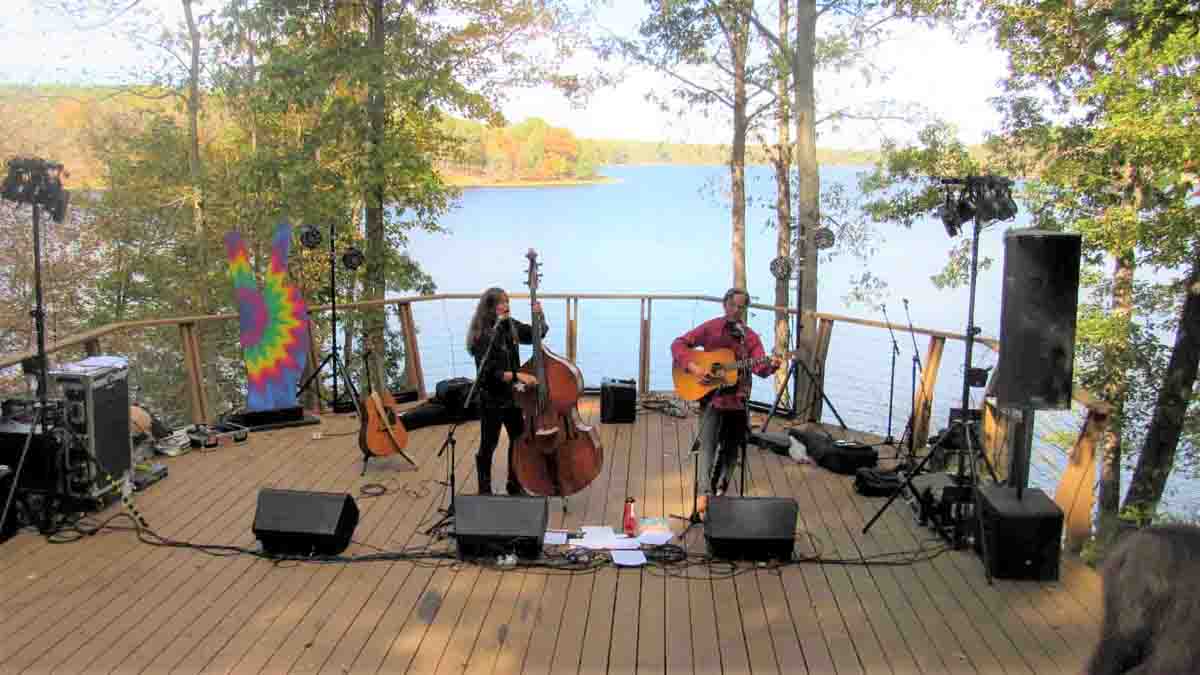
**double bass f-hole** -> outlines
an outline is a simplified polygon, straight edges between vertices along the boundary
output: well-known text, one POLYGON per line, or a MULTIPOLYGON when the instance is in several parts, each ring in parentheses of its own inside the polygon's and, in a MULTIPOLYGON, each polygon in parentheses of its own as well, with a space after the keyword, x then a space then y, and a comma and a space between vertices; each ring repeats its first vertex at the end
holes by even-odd
MULTIPOLYGON (((536 384, 515 392, 516 399, 521 408, 524 425, 523 432, 513 445, 511 452, 514 469, 523 488, 529 493, 546 496, 569 496, 583 489, 599 475, 603 465, 603 450, 594 428, 583 423, 576 406, 583 389, 583 375, 574 364, 548 349, 542 342, 545 326, 544 315, 535 311, 532 315, 532 356, 520 369, 536 378, 536 384)), ((529 287, 531 307, 537 307, 537 293, 541 276, 537 253, 531 248, 528 253, 527 283, 529 287)))

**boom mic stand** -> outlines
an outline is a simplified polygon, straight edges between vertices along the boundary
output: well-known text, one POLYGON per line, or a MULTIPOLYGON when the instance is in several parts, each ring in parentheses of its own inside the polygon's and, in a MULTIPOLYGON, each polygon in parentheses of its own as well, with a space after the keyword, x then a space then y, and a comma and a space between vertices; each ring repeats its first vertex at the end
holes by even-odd
POLYGON ((920 359, 914 331, 909 310, 909 303, 907 298, 902 298, 913 348, 913 352, 910 379, 910 414, 906 429, 909 450, 907 459, 910 464, 915 454, 915 417, 917 413, 917 404, 915 382, 919 372, 923 378, 923 366, 920 359))
POLYGON ((470 406, 479 383, 480 375, 489 358, 499 333, 499 329, 502 319, 498 319, 493 329, 491 338, 477 369, 474 380, 463 403, 461 414, 451 425, 444 441, 437 454, 440 459, 449 448, 449 454, 447 464, 448 480, 444 483, 449 489, 449 502, 447 507, 439 510, 443 515, 437 522, 425 531, 426 536, 437 534, 441 535, 443 530, 453 522, 455 514, 454 501, 456 494, 455 468, 456 464, 455 453, 456 443, 455 432, 462 420, 466 418, 470 406))
POLYGON ((891 433, 892 429, 894 398, 895 375, 896 369, 896 358, 899 353, 899 347, 886 310, 886 304, 881 307, 890 336, 892 345, 891 356, 889 394, 889 400, 887 424, 887 434, 882 444, 885 445, 897 445, 891 433))

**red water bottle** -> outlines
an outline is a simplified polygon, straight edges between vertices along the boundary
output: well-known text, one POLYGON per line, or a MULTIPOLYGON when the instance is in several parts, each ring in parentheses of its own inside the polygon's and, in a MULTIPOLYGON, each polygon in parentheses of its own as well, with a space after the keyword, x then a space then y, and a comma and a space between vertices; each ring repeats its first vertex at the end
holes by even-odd
POLYGON ((637 521, 634 510, 634 503, 635 501, 633 497, 629 497, 625 500, 623 519, 623 528, 626 535, 630 537, 636 536, 637 521))

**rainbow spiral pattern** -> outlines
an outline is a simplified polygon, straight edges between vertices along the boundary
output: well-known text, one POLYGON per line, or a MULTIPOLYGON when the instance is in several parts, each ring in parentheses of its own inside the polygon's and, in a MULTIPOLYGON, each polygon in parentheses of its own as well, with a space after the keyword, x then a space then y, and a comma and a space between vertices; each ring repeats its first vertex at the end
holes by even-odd
POLYGON ((251 411, 279 409, 297 406, 297 386, 306 364, 309 344, 307 307, 297 288, 286 282, 287 263, 290 249, 290 225, 285 221, 277 226, 272 239, 271 260, 263 288, 259 290, 242 237, 237 231, 227 233, 224 239, 229 265, 229 273, 239 311, 240 340, 248 377, 247 409, 251 411))

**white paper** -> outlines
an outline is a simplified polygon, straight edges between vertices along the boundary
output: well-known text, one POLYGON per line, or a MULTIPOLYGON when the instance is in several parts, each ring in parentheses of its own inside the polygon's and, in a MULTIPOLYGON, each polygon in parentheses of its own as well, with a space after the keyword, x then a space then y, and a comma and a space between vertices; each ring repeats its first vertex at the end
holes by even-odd
POLYGON ((658 546, 666 543, 674 537, 673 533, 669 531, 654 530, 642 533, 637 539, 641 544, 653 546, 658 546))
POLYGON ((644 553, 639 550, 615 550, 611 552, 611 556, 614 563, 619 566, 641 566, 648 563, 644 553))
POLYGON ((619 549, 626 550, 637 549, 640 547, 640 543, 638 539, 624 536, 619 536, 610 541, 609 549, 619 549))
POLYGON ((544 545, 565 545, 567 542, 568 534, 564 531, 555 531, 547 530, 545 533, 544 545))
POLYGON ((610 526, 583 526, 580 528, 583 533, 585 538, 603 537, 612 538, 616 536, 613 530, 610 526))

